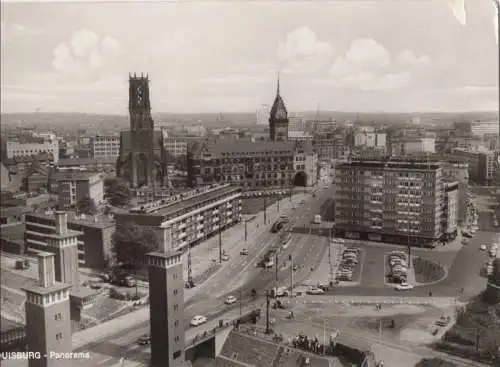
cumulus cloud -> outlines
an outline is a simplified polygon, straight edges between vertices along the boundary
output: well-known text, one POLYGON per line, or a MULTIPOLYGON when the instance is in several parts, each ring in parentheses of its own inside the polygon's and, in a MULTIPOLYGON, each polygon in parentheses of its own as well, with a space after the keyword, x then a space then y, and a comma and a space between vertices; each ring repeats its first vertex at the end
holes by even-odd
POLYGON ((17 23, 8 23, 1 20, 0 27, 0 32, 1 44, 3 45, 12 40, 17 36, 25 35, 30 36, 42 35, 46 32, 44 30, 37 28, 30 27, 17 23))
POLYGON ((283 72, 295 74, 301 74, 314 73, 326 68, 331 63, 334 52, 332 47, 329 43, 318 40, 316 34, 310 29, 304 26, 294 30, 287 35, 284 41, 279 45, 278 52, 278 57, 281 64, 283 72))
POLYGON ((417 67, 427 65, 430 61, 429 56, 416 56, 412 50, 405 50, 396 55, 396 63, 393 63, 389 52, 380 44, 372 39, 358 39, 353 41, 348 50, 341 56, 336 59, 329 71, 335 85, 343 87, 368 90, 397 89, 407 84, 411 78, 411 70, 417 67))
POLYGON ((105 67, 121 54, 122 50, 120 43, 116 40, 109 37, 102 38, 85 28, 74 33, 68 42, 59 43, 53 51, 53 60, 52 65, 58 72, 66 76, 77 77, 89 76, 105 67))

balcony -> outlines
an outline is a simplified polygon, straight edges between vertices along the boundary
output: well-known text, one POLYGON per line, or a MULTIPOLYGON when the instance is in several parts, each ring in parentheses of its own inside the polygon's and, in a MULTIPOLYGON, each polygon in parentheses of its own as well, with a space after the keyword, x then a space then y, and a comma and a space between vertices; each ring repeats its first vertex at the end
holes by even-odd
POLYGON ((233 219, 232 218, 228 218, 226 221, 227 225, 228 224, 233 222, 233 219))
POLYGON ((232 208, 232 205, 229 201, 226 205, 227 208, 232 208))
POLYGON ((231 216, 233 212, 230 210, 228 210, 226 214, 227 216, 231 216))
POLYGON ((185 227, 186 229, 187 223, 183 222, 185 223, 181 223, 177 228, 180 230, 184 229, 185 227))
POLYGON ((213 210, 212 214, 217 215, 215 214, 219 214, 219 210, 218 209, 214 209, 216 210, 213 210))
POLYGON ((197 219, 195 220, 200 221, 204 219, 204 216, 201 215, 195 218, 197 219))
POLYGON ((200 224, 196 226, 196 230, 199 230, 203 228, 204 226, 201 224, 200 224))
POLYGON ((185 238, 187 235, 187 233, 185 232, 183 232, 179 234, 178 238, 181 239, 185 238))
POLYGON ((215 217, 211 220, 214 222, 219 222, 220 218, 219 217, 215 217))

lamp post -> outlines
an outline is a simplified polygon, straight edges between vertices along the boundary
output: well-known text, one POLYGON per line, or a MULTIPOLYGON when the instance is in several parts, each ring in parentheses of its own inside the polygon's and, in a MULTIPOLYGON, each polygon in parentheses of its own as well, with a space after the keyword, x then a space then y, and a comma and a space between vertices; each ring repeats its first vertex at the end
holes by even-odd
POLYGON ((269 334, 270 332, 270 327, 269 310, 271 294, 268 290, 265 294, 266 298, 266 334, 269 334))
POLYGON ((267 196, 264 196, 264 225, 268 224, 267 223, 267 196))
POLYGON ((219 224, 219 263, 222 264, 222 231, 220 221, 219 224))
POLYGON ((245 243, 247 240, 247 224, 248 220, 246 219, 244 219, 244 233, 245 243))
POLYGON ((290 267, 290 291, 289 293, 290 297, 293 297, 293 258, 292 254, 289 255, 290 267))

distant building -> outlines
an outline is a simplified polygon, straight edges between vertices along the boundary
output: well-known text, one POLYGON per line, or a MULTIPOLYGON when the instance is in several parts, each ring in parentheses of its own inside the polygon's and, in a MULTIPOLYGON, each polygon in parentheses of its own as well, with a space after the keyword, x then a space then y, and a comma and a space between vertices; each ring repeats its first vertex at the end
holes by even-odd
POLYGON ((392 155, 402 156, 411 154, 420 153, 435 153, 435 137, 401 137, 396 139, 391 142, 391 149, 392 155))
POLYGON ((175 137, 169 137, 165 139, 164 140, 165 148, 168 153, 176 157, 180 156, 184 156, 187 154, 187 150, 188 144, 186 140, 181 138, 175 137))
POLYGON ((6 148, 7 158, 33 156, 41 153, 45 153, 49 155, 54 163, 57 163, 59 156, 59 143, 57 139, 50 139, 45 137, 23 136, 18 137, 10 137, 6 144, 6 148))
POLYGON ((459 210, 458 199, 459 183, 456 181, 445 181, 443 184, 443 205, 442 228, 444 240, 453 240, 457 236, 458 226, 458 208, 459 210))
POLYGON ((254 142, 248 141, 241 141, 221 140, 217 144, 211 143, 197 144, 188 153, 188 184, 192 187, 215 183, 228 183, 252 190, 263 190, 271 188, 289 187, 295 184, 309 186, 314 185, 317 181, 317 155, 313 150, 311 145, 303 142, 267 141, 254 142))
POLYGON ((287 141, 288 137, 289 121, 288 117, 288 113, 284 102, 280 94, 280 83, 278 77, 276 97, 273 104, 271 108, 269 120, 269 125, 270 141, 287 141))
MULTIPOLYGON (((73 213, 68 213, 68 220, 67 225, 69 230, 78 232, 77 238, 78 256, 78 261, 79 265, 98 270, 102 270, 106 268, 111 255, 111 239, 115 229, 115 222, 106 216, 91 217, 85 216, 77 216, 73 213)), ((48 235, 55 232, 56 222, 54 212, 41 212, 39 213, 28 213, 25 215, 26 231, 24 236, 25 248, 30 249, 46 251, 48 243, 48 235)))
POLYGON ((165 199, 145 204, 131 210, 127 213, 115 213, 116 224, 120 225, 130 222, 143 226, 151 228, 156 231, 159 237, 168 244, 168 251, 177 251, 201 242, 223 230, 241 221, 241 189, 226 184, 209 186, 171 196, 170 199, 165 199))
POLYGON ((466 220, 468 215, 468 201, 469 183, 468 163, 454 160, 447 159, 443 164, 443 177, 451 181, 456 181, 458 184, 458 193, 457 191, 458 199, 458 222, 463 224, 466 220))
POLYGON ((335 228, 336 236, 348 238, 395 243, 406 245, 410 242, 412 245, 433 247, 442 237, 443 184, 442 175, 442 168, 440 164, 414 161, 356 161, 337 165, 336 170, 336 193, 335 228))
POLYGON ((90 138, 90 155, 92 159, 117 159, 119 155, 120 143, 120 136, 102 136, 98 135, 90 138))
POLYGON ((1 187, 1 191, 10 191, 12 190, 10 173, 9 171, 3 163, 0 163, 0 173, 1 187))
POLYGON ((97 205, 103 201, 104 193, 104 184, 101 175, 96 173, 82 172, 56 172, 50 176, 50 184, 51 192, 57 193, 59 200, 59 204, 66 208, 76 205, 79 201, 86 197, 90 197, 97 205))
POLYGON ((499 121, 470 121, 468 122, 458 122, 454 123, 455 130, 471 134, 475 136, 483 136, 489 134, 499 135, 499 121))
POLYGON ((347 143, 347 136, 345 132, 337 132, 331 133, 315 134, 312 142, 314 150, 317 152, 319 161, 344 160, 348 158, 350 153, 350 149, 347 143))
POLYGON ((293 116, 289 116, 288 133, 293 135, 294 134, 298 134, 305 133, 306 129, 306 121, 304 117, 299 115, 295 115, 293 116))
POLYGON ((360 132, 355 134, 354 139, 354 147, 367 147, 369 148, 380 147, 386 148, 386 134, 384 133, 362 132, 360 132))
POLYGON ((270 106, 268 105, 262 105, 262 106, 258 108, 256 112, 256 116, 257 124, 260 125, 268 125, 269 121, 268 121, 270 114, 270 106))
POLYGON ((469 169, 469 176, 471 180, 481 185, 491 185, 495 183, 498 168, 496 159, 497 159, 495 152, 485 149, 471 151, 460 149, 454 149, 452 155, 457 158, 461 158, 467 161, 469 169))

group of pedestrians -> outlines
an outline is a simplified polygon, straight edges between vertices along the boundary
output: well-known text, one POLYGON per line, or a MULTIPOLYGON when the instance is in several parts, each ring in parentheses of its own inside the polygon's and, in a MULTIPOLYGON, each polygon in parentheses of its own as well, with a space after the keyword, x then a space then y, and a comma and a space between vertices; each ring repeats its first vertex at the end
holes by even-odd
POLYGON ((289 337, 288 341, 288 345, 292 346, 295 348, 301 349, 311 353, 318 354, 323 354, 327 353, 329 354, 333 353, 334 343, 334 338, 330 336, 330 342, 328 346, 325 345, 319 341, 319 337, 317 335, 313 338, 308 336, 301 332, 292 340, 289 337))

